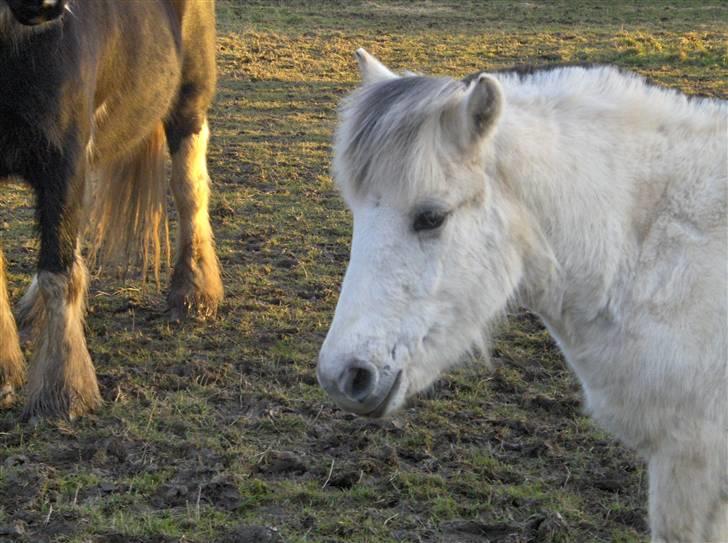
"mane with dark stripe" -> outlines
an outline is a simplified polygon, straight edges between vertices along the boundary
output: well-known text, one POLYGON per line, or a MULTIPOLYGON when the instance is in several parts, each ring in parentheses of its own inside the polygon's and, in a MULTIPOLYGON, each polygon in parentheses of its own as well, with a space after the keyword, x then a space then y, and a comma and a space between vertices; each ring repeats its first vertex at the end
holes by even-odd
POLYGON ((345 101, 340 113, 342 122, 336 136, 337 157, 334 162, 334 171, 344 160, 348 179, 356 194, 365 191, 378 177, 373 170, 383 167, 393 156, 402 157, 411 156, 416 146, 422 143, 418 136, 436 113, 440 111, 459 93, 464 92, 466 86, 463 82, 447 78, 437 78, 418 76, 407 76, 361 87, 345 101))
POLYGON ((506 102, 519 96, 529 97, 541 92, 551 95, 597 97, 599 103, 611 103, 620 108, 620 102, 644 104, 645 108, 690 108, 698 116, 726 108, 725 103, 719 99, 690 96, 654 83, 637 74, 609 65, 585 63, 540 65, 525 65, 471 74, 460 80, 442 77, 406 76, 362 86, 345 100, 340 111, 340 123, 336 134, 333 170, 337 182, 351 194, 360 196, 381 185, 389 187, 396 181, 400 190, 408 191, 430 176, 426 170, 435 167, 431 158, 438 146, 431 141, 442 133, 438 122, 447 108, 451 107, 481 73, 487 73, 497 77, 506 91, 506 102))

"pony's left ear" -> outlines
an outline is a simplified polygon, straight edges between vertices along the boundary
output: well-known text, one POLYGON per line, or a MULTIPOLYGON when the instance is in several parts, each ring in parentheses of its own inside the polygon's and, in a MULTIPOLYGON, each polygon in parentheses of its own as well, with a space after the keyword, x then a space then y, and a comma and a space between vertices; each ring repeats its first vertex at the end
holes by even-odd
POLYGON ((494 78, 486 74, 479 74, 468 86, 461 110, 468 136, 472 143, 488 136, 496 125, 502 112, 504 99, 500 83, 494 78))
POLYGON ((363 48, 359 48, 355 53, 358 62, 362 80, 365 85, 391 79, 399 78, 396 74, 392 72, 382 63, 376 58, 370 54, 363 48))

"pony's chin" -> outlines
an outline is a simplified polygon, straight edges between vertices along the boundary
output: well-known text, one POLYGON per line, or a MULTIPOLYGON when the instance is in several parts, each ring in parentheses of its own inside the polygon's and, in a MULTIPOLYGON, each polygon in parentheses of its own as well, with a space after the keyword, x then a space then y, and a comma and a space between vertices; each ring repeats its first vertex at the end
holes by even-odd
POLYGON ((441 374, 418 378, 418 376, 408 374, 406 370, 401 370, 396 379, 388 395, 378 407, 373 411, 364 415, 371 418, 385 418, 392 416, 405 407, 409 399, 425 391, 429 390, 438 379, 441 374))

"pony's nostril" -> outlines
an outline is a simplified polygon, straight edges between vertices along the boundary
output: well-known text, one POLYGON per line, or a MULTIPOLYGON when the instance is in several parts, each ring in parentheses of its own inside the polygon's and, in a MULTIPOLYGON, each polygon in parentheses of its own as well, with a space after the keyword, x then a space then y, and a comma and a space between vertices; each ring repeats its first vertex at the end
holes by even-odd
POLYGON ((374 389, 376 385, 376 374, 374 368, 364 367, 353 367, 345 370, 346 374, 343 380, 343 391, 350 399, 361 402, 365 401, 374 389))

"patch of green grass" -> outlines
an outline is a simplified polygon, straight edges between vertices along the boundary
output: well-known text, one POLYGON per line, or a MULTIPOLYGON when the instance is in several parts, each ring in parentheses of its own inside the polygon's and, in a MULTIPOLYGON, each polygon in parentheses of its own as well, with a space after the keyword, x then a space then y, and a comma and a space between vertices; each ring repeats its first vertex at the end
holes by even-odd
POLYGON ((639 31, 629 33, 625 32, 618 35, 615 43, 616 53, 614 60, 636 66, 659 66, 670 64, 688 65, 719 69, 728 65, 728 43, 719 39, 709 33, 702 33, 690 32, 682 34, 664 36, 648 32, 639 31))

